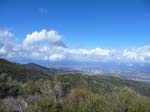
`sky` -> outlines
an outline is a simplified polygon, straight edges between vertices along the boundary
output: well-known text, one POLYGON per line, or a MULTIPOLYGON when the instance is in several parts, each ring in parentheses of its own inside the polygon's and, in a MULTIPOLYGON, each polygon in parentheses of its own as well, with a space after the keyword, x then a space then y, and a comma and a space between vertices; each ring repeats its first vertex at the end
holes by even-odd
POLYGON ((59 61, 65 60, 86 61, 96 61, 100 62, 104 61, 135 62, 150 62, 150 1, 148 0, 0 0, 0 57, 16 58, 29 58, 38 60, 59 61))

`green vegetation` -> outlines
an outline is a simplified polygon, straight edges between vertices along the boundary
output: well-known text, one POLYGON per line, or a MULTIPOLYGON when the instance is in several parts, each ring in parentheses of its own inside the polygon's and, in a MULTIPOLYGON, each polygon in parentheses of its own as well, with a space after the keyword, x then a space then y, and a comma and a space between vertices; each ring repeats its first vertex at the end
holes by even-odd
POLYGON ((101 76, 91 76, 76 74, 60 74, 48 75, 43 73, 39 71, 36 71, 26 67, 1 60, 0 65, 0 112, 150 112, 150 86, 149 84, 133 81, 120 79, 120 78, 109 77, 101 76))
POLYGON ((99 77, 89 76, 70 74, 54 75, 50 75, 48 79, 31 80, 24 82, 13 80, 9 75, 5 74, 1 74, 0 77, 0 112, 150 112, 150 98, 141 94, 144 94, 139 92, 142 91, 142 87, 136 88, 136 86, 129 87, 126 83, 128 82, 136 85, 137 84, 144 87, 145 92, 146 87, 148 92, 149 86, 148 84, 145 88, 145 84, 141 84, 141 83, 124 80, 118 79, 119 78, 99 77), (120 83, 119 87, 116 83, 120 83))
POLYGON ((3 59, 0 59, 0 73, 6 73, 12 77, 13 79, 21 81, 34 80, 36 80, 42 78, 46 78, 46 74, 42 72, 38 71, 35 70, 30 68, 23 65, 12 63, 7 61, 3 59))

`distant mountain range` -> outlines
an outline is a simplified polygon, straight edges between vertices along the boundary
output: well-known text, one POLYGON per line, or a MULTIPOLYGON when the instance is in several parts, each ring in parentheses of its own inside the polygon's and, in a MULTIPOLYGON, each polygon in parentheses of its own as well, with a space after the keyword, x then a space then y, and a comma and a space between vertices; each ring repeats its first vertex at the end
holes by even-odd
POLYGON ((148 64, 131 64, 133 65, 125 64, 109 63, 105 63, 97 64, 99 63, 92 64, 88 63, 84 63, 84 65, 80 64, 80 66, 61 66, 53 65, 48 67, 42 66, 38 64, 33 63, 21 64, 10 62, 4 59, 0 59, 0 73, 5 72, 10 73, 22 74, 22 77, 26 77, 23 79, 28 79, 28 75, 25 74, 27 73, 31 74, 29 77, 33 76, 39 78, 34 74, 38 74, 42 76, 43 77, 48 74, 73 73, 85 74, 90 75, 95 75, 110 76, 119 77, 127 79, 141 81, 150 83, 150 65, 148 64))
POLYGON ((11 62, 4 59, 0 59, 0 74, 5 73, 9 75, 14 79, 24 81, 28 80, 37 79, 44 78, 44 79, 48 78, 48 75, 51 74, 56 74, 71 73, 79 73, 79 71, 68 68, 55 68, 57 67, 51 68, 46 67, 33 63, 23 64, 11 62))
POLYGON ((116 72, 115 70, 114 74, 104 73, 107 71, 103 70, 102 69, 101 73, 99 73, 100 71, 99 69, 95 68, 87 69, 89 68, 74 68, 70 67, 66 68, 61 67, 59 68, 50 68, 44 67, 40 65, 32 63, 26 64, 21 64, 10 62, 6 60, 2 59, 0 59, 0 76, 7 76, 12 78, 12 79, 20 82, 37 81, 42 79, 47 80, 55 80, 60 81, 68 88, 80 87, 81 85, 96 93, 105 93, 112 91, 112 88, 115 87, 122 87, 120 88, 127 87, 131 88, 134 90, 138 93, 145 96, 149 96, 150 91, 150 84, 137 81, 134 81, 121 78, 117 78, 117 77, 121 77, 115 74, 116 72), (91 75, 81 75, 83 74, 89 74, 91 75), (111 77, 113 76, 118 76, 116 77, 111 77), (96 75, 95 74, 100 74, 100 75, 96 75), (95 76, 90 76, 93 75, 94 75, 95 76), (103 75, 104 76, 100 76, 101 75, 103 75), (96 72, 93 74, 92 73, 96 72))

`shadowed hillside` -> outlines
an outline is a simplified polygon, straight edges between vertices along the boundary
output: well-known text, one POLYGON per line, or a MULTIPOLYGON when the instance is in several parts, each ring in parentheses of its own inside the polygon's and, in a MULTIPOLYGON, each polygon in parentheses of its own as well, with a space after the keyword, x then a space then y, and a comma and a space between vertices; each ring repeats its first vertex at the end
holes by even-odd
POLYGON ((0 59, 0 73, 6 73, 12 77, 14 79, 21 81, 23 81, 35 79, 45 78, 47 77, 45 73, 43 72, 38 71, 23 65, 10 62, 6 60, 2 59, 0 59))

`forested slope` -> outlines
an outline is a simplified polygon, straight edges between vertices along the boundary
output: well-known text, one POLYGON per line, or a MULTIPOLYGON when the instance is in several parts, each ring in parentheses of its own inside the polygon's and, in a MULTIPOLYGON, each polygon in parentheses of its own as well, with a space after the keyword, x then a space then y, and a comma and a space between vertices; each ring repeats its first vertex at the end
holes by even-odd
POLYGON ((58 74, 47 74, 40 71, 36 71, 35 69, 31 68, 18 64, 9 62, 1 59, 0 62, 0 112, 150 112, 150 84, 135 81, 120 79, 120 78, 101 76, 92 76, 77 74, 66 73, 58 74))

